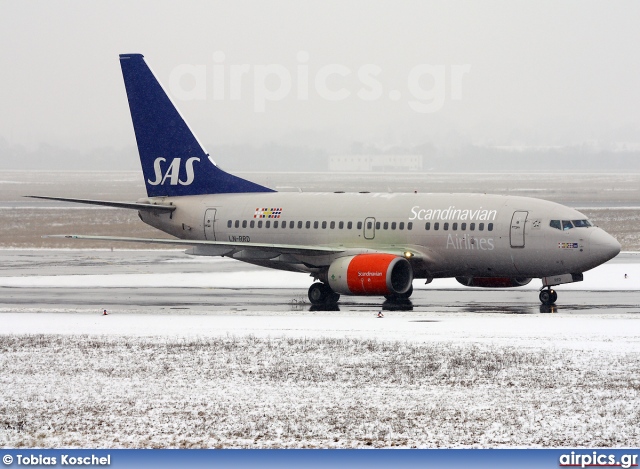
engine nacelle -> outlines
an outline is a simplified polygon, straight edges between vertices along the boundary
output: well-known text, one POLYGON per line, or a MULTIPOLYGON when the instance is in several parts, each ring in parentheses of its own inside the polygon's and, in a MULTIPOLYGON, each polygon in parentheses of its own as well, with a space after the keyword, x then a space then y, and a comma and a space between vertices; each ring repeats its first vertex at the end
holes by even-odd
POLYGON ((528 284, 532 278, 518 277, 456 277, 456 280, 462 285, 471 287, 494 288, 506 288, 523 286, 528 284))
POLYGON ((402 294, 408 291, 412 285, 413 273, 411 265, 405 258, 390 254, 362 254, 353 256, 336 259, 330 266, 328 272, 328 284, 334 292, 349 295, 385 295, 402 294))

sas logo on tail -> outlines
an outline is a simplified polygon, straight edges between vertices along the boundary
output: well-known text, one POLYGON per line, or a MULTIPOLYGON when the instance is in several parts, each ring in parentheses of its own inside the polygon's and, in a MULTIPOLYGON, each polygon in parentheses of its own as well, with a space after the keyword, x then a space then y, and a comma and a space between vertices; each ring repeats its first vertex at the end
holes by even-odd
POLYGON ((194 180, 194 162, 200 162, 200 158, 194 157, 187 159, 184 165, 186 173, 186 180, 180 179, 181 162, 181 158, 174 158, 168 167, 163 172, 163 164, 167 161, 164 157, 155 158, 154 165, 155 181, 147 180, 147 183, 154 186, 159 185, 164 185, 168 179, 170 185, 190 185, 194 180))

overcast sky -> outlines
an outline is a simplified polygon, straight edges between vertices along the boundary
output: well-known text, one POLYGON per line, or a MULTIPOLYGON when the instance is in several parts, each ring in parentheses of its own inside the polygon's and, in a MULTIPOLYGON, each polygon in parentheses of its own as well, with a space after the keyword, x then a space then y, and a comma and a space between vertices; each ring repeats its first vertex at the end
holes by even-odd
POLYGON ((170 93, 201 141, 211 144, 299 144, 339 150, 341 144, 356 141, 381 146, 463 141, 484 144, 568 145, 592 140, 640 142, 640 1, 530 1, 353 2, 343 1, 174 1, 5 1, 0 2, 0 137, 14 144, 32 146, 45 142, 80 150, 107 145, 118 147, 133 145, 134 138, 117 54, 141 52, 170 93), (231 95, 231 70, 245 64, 248 70, 231 95), (215 87, 216 71, 223 70, 224 89, 215 87))

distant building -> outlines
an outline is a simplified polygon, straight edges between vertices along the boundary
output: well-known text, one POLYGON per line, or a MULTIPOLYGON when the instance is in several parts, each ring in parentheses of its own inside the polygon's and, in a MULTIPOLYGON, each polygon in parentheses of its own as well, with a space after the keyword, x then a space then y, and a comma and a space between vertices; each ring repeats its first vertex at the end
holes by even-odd
POLYGON ((335 155, 329 157, 329 171, 342 172, 373 172, 377 171, 396 172, 419 171, 423 170, 423 159, 422 155, 374 155, 335 155))

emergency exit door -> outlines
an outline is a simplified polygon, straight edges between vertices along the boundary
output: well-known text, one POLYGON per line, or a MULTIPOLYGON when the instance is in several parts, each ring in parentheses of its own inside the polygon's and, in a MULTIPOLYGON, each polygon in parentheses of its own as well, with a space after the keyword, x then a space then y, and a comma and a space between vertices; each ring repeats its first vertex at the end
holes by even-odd
POLYGON ((523 248, 525 245, 525 228, 526 220, 528 215, 528 211, 515 211, 512 217, 511 225, 510 230, 510 239, 511 247, 516 248, 523 248))
POLYGON ((365 219, 364 226, 364 238, 369 240, 374 239, 375 235, 375 218, 371 217, 365 219))
POLYGON ((216 209, 207 209, 205 213, 204 225, 204 229, 205 239, 209 240, 214 241, 216 240, 215 235, 215 229, 216 209))

